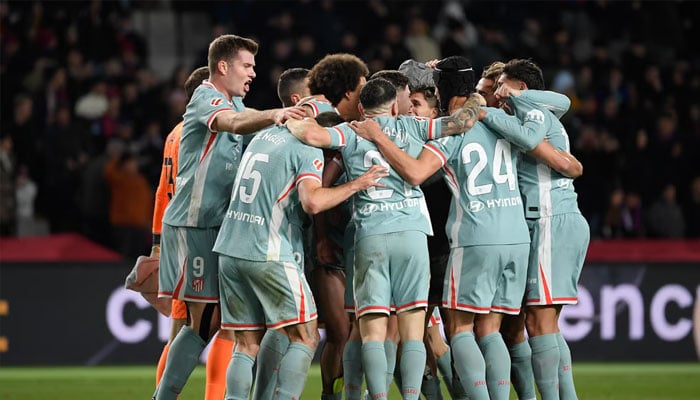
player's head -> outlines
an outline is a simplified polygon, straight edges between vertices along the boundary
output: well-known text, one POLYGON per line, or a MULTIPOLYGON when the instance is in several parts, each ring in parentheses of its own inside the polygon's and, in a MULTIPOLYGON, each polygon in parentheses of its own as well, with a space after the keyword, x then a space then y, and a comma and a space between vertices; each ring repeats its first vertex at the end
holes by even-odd
POLYGON ((255 61, 255 56, 258 50, 258 44, 254 41, 250 39, 228 34, 220 36, 212 41, 209 46, 208 61, 210 80, 219 90, 223 90, 230 96, 238 96, 243 97, 250 90, 250 84, 256 75, 254 71, 255 61))
POLYGON ((196 69, 191 73, 187 79, 184 84, 184 89, 187 97, 189 100, 192 96, 195 90, 203 81, 209 77, 209 68, 205 66, 196 69))
POLYGON ((496 107, 498 104, 498 100, 495 95, 495 90, 496 90, 499 77, 503 71, 504 63, 497 60, 483 70, 480 80, 476 84, 476 90, 486 101, 486 105, 490 107, 496 107))
POLYGON ((460 56, 451 56, 442 60, 437 64, 433 73, 433 79, 436 85, 440 102, 441 112, 448 113, 450 100, 455 97, 468 97, 474 90, 474 73, 470 61, 464 57, 460 56))
POLYGON ((421 87, 413 90, 410 95, 410 99, 412 103, 412 114, 416 116, 423 117, 434 118, 438 117, 440 113, 438 105, 438 101, 434 87, 421 87))
POLYGON ((382 78, 387 80, 393 84, 397 92, 397 97, 398 111, 399 115, 408 115, 412 113, 412 104, 410 98, 409 80, 407 76, 401 72, 396 70, 382 70, 374 73, 370 78, 370 80, 378 78, 382 78))
POLYGON ((318 124, 323 127, 331 127, 340 124, 344 122, 343 118, 335 112, 328 111, 327 112, 323 112, 317 115, 315 119, 318 124))
POLYGON ((310 71, 308 77, 309 88, 312 95, 323 94, 346 120, 359 119, 360 116, 357 111, 360 90, 365 83, 369 71, 366 65, 360 58, 351 54, 340 53, 327 55, 317 63, 310 71))
POLYGON ((530 60, 522 59, 514 59, 509 61, 504 65, 502 73, 498 80, 499 85, 501 84, 505 84, 515 89, 522 90, 530 89, 543 90, 545 89, 543 74, 541 68, 536 64, 530 60))
POLYGON ((279 98, 282 103, 283 107, 288 107, 296 105, 299 100, 310 95, 307 78, 309 70, 305 68, 290 68, 283 72, 278 79, 277 92, 279 98))
POLYGON ((360 110, 365 116, 369 116, 386 114, 394 116, 398 115, 398 107, 396 99, 396 90, 393 84, 387 80, 382 78, 377 78, 369 81, 365 84, 360 93, 360 110))

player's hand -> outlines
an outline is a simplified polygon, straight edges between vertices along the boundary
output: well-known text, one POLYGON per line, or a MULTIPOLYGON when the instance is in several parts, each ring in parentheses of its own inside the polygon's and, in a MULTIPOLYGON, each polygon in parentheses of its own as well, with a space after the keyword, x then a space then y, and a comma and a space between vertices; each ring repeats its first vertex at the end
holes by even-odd
POLYGON ((151 249, 150 257, 152 258, 159 259, 160 253, 160 245, 153 245, 151 249))
POLYGON ((501 84, 496 90, 495 92, 496 98, 500 100, 503 99, 509 98, 511 95, 516 97, 521 95, 521 91, 517 89, 511 87, 505 84, 501 84))
POLYGON ((483 120, 486 116, 487 115, 487 111, 483 109, 479 109, 478 115, 478 119, 479 121, 483 120))
POLYGON ((319 238, 316 245, 316 250, 317 258, 319 263, 324 265, 333 264, 340 264, 340 261, 336 255, 336 254, 340 254, 342 250, 337 244, 328 238, 319 238))
POLYGON ((351 121, 349 125, 358 135, 367 140, 374 142, 377 135, 384 135, 378 122, 370 118, 363 121, 351 121))
POLYGON ((380 179, 389 175, 388 170, 386 167, 378 165, 373 165, 369 170, 359 177, 353 181, 353 185, 357 192, 358 191, 365 190, 371 187, 384 187, 385 185, 378 182, 380 179))
POLYGON ((276 114, 274 119, 276 125, 280 125, 284 123, 289 120, 294 119, 300 120, 306 117, 306 111, 300 106, 291 106, 293 107, 288 107, 280 109, 276 114))
POLYGON ((432 59, 434 60, 427 61, 425 64, 428 68, 435 69, 437 64, 442 60, 436 59, 432 59))

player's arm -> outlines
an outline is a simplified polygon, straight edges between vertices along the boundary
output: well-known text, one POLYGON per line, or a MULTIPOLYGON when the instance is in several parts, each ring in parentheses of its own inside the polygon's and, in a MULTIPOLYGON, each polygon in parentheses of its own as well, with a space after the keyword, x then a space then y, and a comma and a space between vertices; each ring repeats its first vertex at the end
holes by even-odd
POLYGON ((322 187, 321 182, 314 179, 305 179, 298 183, 298 189, 300 201, 305 212, 309 214, 314 215, 336 206, 357 192, 373 187, 384 187, 384 185, 377 182, 381 178, 389 175, 385 167, 374 165, 366 172, 356 179, 341 185, 330 188, 326 188, 322 187))
POLYGON ((547 110, 551 112, 559 119, 570 109, 571 101, 568 97, 560 93, 544 90, 538 90, 531 89, 527 90, 521 91, 519 95, 514 95, 513 100, 517 107, 517 103, 522 102, 530 103, 547 110))
POLYGON ((306 117, 306 112, 302 107, 292 107, 264 110, 246 109, 242 111, 227 110, 216 114, 215 118, 211 125, 212 131, 225 131, 240 134, 248 134, 253 133, 273 124, 281 124, 290 119, 300 119, 306 117))
POLYGON ((442 159, 432 152, 423 150, 417 159, 407 154, 385 135, 376 121, 369 119, 361 122, 354 121, 349 124, 352 129, 360 136, 373 142, 381 152, 384 157, 406 182, 413 186, 419 185, 441 168, 443 164, 442 159))
MULTIPOLYGON (((318 261, 322 264, 333 264, 339 262, 335 254, 339 249, 338 245, 328 236, 328 215, 333 210, 325 211, 313 216, 314 224, 314 228, 316 235, 316 252, 318 261)), ((331 161, 325 164, 322 176, 322 186, 327 188, 331 187, 338 180, 342 173, 342 170, 340 154, 336 154, 331 161)))
POLYGON ((523 122, 516 117, 505 113, 502 109, 488 108, 482 108, 479 112, 479 119, 486 125, 505 139, 526 151, 530 151, 543 141, 546 135, 546 128, 543 120, 527 119, 523 122))
POLYGON ((439 118, 441 135, 444 136, 459 134, 468 131, 478 119, 480 106, 485 103, 484 99, 479 95, 472 94, 462 106, 450 115, 445 117, 439 118))
POLYGON ((583 174, 583 166, 574 156, 567 152, 558 149, 554 147, 547 141, 544 141, 539 144, 531 151, 528 154, 547 164, 551 168, 564 175, 571 178, 577 178, 583 174))
POLYGON ((325 148, 329 148, 331 145, 331 136, 327 129, 322 127, 313 119, 306 119, 302 120, 296 119, 288 119, 286 123, 287 127, 294 136, 301 141, 311 146, 325 148))

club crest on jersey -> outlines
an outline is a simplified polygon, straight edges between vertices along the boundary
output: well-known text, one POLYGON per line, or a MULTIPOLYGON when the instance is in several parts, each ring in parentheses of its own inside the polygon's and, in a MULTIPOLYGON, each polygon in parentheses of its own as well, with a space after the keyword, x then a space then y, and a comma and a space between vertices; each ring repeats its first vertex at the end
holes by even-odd
POLYGON ((210 104, 213 106, 219 106, 222 102, 223 100, 220 98, 215 98, 210 101, 210 104))
POLYGON ((192 287, 193 291, 197 292, 197 293, 201 292, 204 288, 204 278, 194 278, 192 281, 192 287))
POLYGON ((525 118, 525 122, 531 121, 535 122, 539 124, 543 124, 544 122, 544 114, 541 110, 533 109, 526 114, 525 118))
POLYGON ((319 171, 320 171, 323 169, 324 163, 319 159, 315 159, 313 162, 314 167, 319 171))

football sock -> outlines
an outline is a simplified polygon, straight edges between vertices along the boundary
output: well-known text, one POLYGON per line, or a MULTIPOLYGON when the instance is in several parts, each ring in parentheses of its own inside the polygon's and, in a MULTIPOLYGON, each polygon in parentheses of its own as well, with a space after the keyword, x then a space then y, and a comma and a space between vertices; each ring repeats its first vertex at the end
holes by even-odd
POLYGON ((511 360, 511 383, 517 394, 519 399, 524 400, 531 400, 536 398, 534 383, 534 378, 532 366, 532 351, 527 340, 509 347, 509 352, 511 360))
POLYGON ((533 371, 536 383, 543 400, 559 399, 558 382, 558 375, 560 355, 556 334, 546 334, 544 335, 530 337, 529 341, 532 351, 532 359, 533 371))
POLYGON ((478 345, 472 332, 462 332, 452 336, 450 345, 456 375, 453 385, 460 385, 461 391, 465 393, 470 400, 489 400, 489 394, 486 386, 485 369, 485 362, 478 345))
MULTIPOLYGON (((384 341, 384 348, 386 356, 387 367, 386 378, 386 383, 387 391, 390 386, 394 378, 394 374, 396 365, 397 356, 398 344, 388 339, 384 341)), ((399 390, 401 387, 401 383, 398 383, 399 390)))
POLYGON ((361 349, 362 345, 360 341, 353 340, 346 343, 343 353, 343 371, 345 398, 347 400, 360 400, 362 396, 363 370, 362 366, 361 349))
POLYGON ((321 394, 321 400, 342 400, 342 390, 341 392, 330 394, 321 394))
POLYGON ((402 347, 400 363, 400 368, 402 379, 402 384, 400 391, 404 400, 415 400, 420 398, 420 392, 422 380, 426 362, 426 351, 424 341, 412 340, 402 342, 402 347))
POLYGON ((157 365, 156 376, 156 387, 158 386, 162 377, 164 371, 167 358, 167 356, 170 346, 169 344, 166 344, 163 349, 157 365))
POLYGON ((227 370, 227 382, 225 400, 248 400, 250 396, 250 392, 253 381, 253 367, 256 359, 245 353, 239 352, 234 349, 232 357, 227 370))
POLYGON ((478 345, 482 352, 485 361, 487 386, 491 400, 508 400, 510 392, 510 371, 511 363, 508 351, 500 333, 496 332, 484 336, 479 339, 478 345))
POLYGON ((294 400, 299 399, 305 386, 309 368, 315 352, 311 347, 299 342, 290 343, 286 352, 279 365, 279 371, 277 381, 277 385, 273 399, 285 399, 294 400))
POLYGON ((226 387, 226 380, 227 368, 230 363, 232 355, 233 341, 222 338, 216 335, 209 350, 206 363, 206 375, 205 400, 223 400, 226 387))
POLYGON ((277 382, 278 372, 279 366, 290 344, 290 342, 287 336, 275 330, 268 330, 264 335, 260 345, 257 357, 257 366, 255 378, 255 385, 253 399, 268 400, 272 399, 277 382))
POLYGON ((362 364, 368 389, 373 400, 377 400, 386 399, 388 388, 386 384, 387 368, 387 359, 384 344, 378 341, 369 341, 362 344, 362 364))
POLYGON ((561 400, 577 400, 577 397, 573 378, 571 353, 568 344, 560 333, 556 333, 557 338, 560 358, 559 363, 558 375, 559 381, 559 392, 561 400))
POLYGON ((421 389, 421 393, 425 396, 426 400, 443 400, 440 384, 439 378, 435 375, 433 375, 429 367, 426 365, 424 372, 422 380, 421 389))
POLYGON ((452 360, 451 351, 449 350, 437 359, 437 365, 441 375, 449 393, 453 395, 453 388, 452 383, 453 379, 452 364, 452 360))
POLYGON ((188 326, 184 326, 171 343, 164 372, 159 385, 154 396, 156 400, 175 400, 181 391, 198 362, 200 356, 206 345, 206 343, 188 326))

